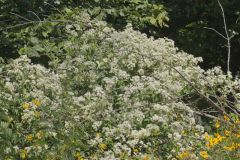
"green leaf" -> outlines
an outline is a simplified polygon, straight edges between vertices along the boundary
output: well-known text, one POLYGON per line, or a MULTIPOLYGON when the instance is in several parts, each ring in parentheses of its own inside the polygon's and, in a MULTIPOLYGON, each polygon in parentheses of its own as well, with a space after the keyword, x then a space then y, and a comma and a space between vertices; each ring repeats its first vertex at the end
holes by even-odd
POLYGON ((47 38, 46 37, 48 36, 48 32, 42 32, 43 37, 47 38))
POLYGON ((153 17, 151 17, 149 21, 152 25, 156 25, 157 20, 153 17))
POLYGON ((31 43, 36 44, 40 41, 37 40, 39 39, 35 37, 31 37, 30 40, 31 43))

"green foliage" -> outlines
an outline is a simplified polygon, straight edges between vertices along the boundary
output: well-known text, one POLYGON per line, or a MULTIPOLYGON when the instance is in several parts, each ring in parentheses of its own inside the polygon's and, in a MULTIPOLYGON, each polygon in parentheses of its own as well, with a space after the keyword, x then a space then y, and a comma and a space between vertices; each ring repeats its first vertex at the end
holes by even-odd
MULTIPOLYGON (((119 33, 107 27, 101 22, 96 22, 97 29, 90 29, 86 31, 77 39, 73 39, 71 45, 75 50, 73 58, 67 58, 55 68, 55 73, 38 65, 31 65, 29 61, 26 57, 22 57, 2 67, 1 76, 10 78, 5 78, 1 81, 2 85, 1 90, 1 105, 6 116, 6 120, 2 120, 1 126, 3 133, 1 138, 5 140, 1 143, 1 156, 23 159, 28 158, 35 158, 42 159, 51 158, 51 154, 56 159, 65 157, 74 158, 74 152, 79 151, 85 157, 100 157, 111 156, 103 154, 106 149, 116 154, 116 157, 129 157, 130 153, 121 155, 118 151, 117 146, 117 142, 121 141, 123 147, 127 145, 124 141, 117 139, 125 135, 128 140, 134 138, 125 132, 124 127, 132 126, 130 129, 134 131, 144 143, 159 138, 158 135, 166 137, 169 129, 171 134, 171 128, 165 125, 158 125, 166 132, 160 133, 157 125, 149 126, 152 117, 143 118, 150 114, 155 114, 146 108, 138 109, 131 108, 132 104, 128 102, 133 100, 143 105, 145 101, 152 103, 148 107, 161 102, 163 103, 167 102, 167 94, 161 96, 164 98, 157 100, 152 100, 152 95, 156 94, 155 87, 145 87, 139 92, 133 88, 137 81, 132 78, 139 69, 133 66, 137 64, 142 64, 143 70, 150 68, 154 71, 158 70, 157 66, 151 67, 154 60, 147 65, 138 54, 127 57, 133 50, 138 51, 138 42, 146 43, 145 48, 140 53, 146 54, 149 47, 154 47, 153 41, 130 29, 122 33, 119 33), (128 91, 123 88, 132 86, 132 91, 129 90, 132 96, 128 97, 128 91), (99 136, 94 136, 100 131, 102 141, 98 141, 99 136), (16 138, 10 137, 11 131, 16 138), (125 99, 121 99, 121 94, 125 95, 125 99), (146 131, 140 128, 146 128, 150 131, 146 131), (10 138, 3 138, 8 134, 10 138), (139 116, 134 114, 139 112, 139 116), (114 132, 114 136, 109 133, 114 132)), ((155 42, 161 44, 166 51, 164 54, 168 54, 168 50, 170 50, 172 43, 167 40, 160 40, 155 42)), ((170 150, 171 142, 163 142, 166 143, 164 150, 170 150)), ((161 114, 172 119, 168 114, 168 107, 162 108, 167 110, 161 114)), ((144 146, 139 142, 138 150, 146 150, 144 146)), ((150 86, 150 82, 139 81, 138 84, 145 83, 150 86)), ((129 146, 126 150, 132 150, 129 146)), ((72 36, 76 33, 70 32, 72 36)), ((69 33, 69 26, 66 30, 69 33)), ((68 57, 72 55, 68 52, 68 57)), ((169 108, 171 110, 176 110, 173 108, 169 108)))
MULTIPOLYGON (((159 158, 166 159, 203 159, 201 155, 206 149, 204 140, 204 129, 197 115, 201 110, 216 107, 212 104, 207 103, 209 99, 220 105, 224 105, 231 93, 237 101, 231 105, 239 109, 240 93, 235 88, 240 85, 239 79, 233 80, 230 74, 225 76, 218 67, 204 72, 198 65, 202 58, 196 58, 176 48, 172 40, 165 38, 155 40, 151 37, 134 30, 130 24, 122 31, 118 31, 108 26, 106 22, 95 19, 91 20, 91 16, 86 11, 65 9, 59 13, 50 15, 45 21, 21 30, 19 34, 26 46, 20 49, 22 56, 6 64, 0 63, 0 103, 1 107, 0 128, 0 152, 1 158, 20 159, 101 159, 155 159, 159 158), (28 57, 49 56, 49 64, 48 68, 38 64, 33 64, 28 57), (208 98, 200 100, 205 101, 206 107, 190 98, 193 94, 201 98, 197 93, 208 98), (221 98, 220 103, 217 98, 221 98)), ((221 112, 217 108, 213 108, 214 116, 220 116, 221 112)), ((214 153, 208 151, 209 157, 215 157, 214 153)))
MULTIPOLYGON (((73 0, 40 0, 26 1, 0 0, 0 40, 0 51, 3 58, 17 58, 6 63, 0 58, 0 159, 75 159, 79 160, 88 159, 155 159, 159 158, 166 159, 217 159, 222 158, 227 159, 236 158, 230 156, 239 154, 239 117, 240 81, 230 75, 224 75, 223 71, 217 67, 207 71, 202 70, 198 65, 202 58, 196 58, 176 48, 173 41, 166 38, 154 40, 151 36, 159 37, 163 35, 171 37, 176 41, 178 46, 198 56, 202 56, 209 61, 208 66, 225 63, 225 56, 220 48, 226 43, 214 33, 202 27, 212 27, 222 31, 222 20, 218 5, 213 1, 176 1, 134 0, 85 0, 81 1, 73 0), (214 129, 204 120, 199 115, 217 118, 216 125, 222 119, 226 119, 221 124, 221 128, 214 129), (209 134, 216 133, 204 141, 204 129, 204 124, 209 134), (236 112, 231 114, 233 122, 226 116, 230 112, 236 112), (133 28, 148 34, 146 35, 133 30, 133 28), (44 67, 35 63, 44 63, 44 67)), ((238 60, 236 55, 238 42, 239 22, 238 3, 237 1, 223 1, 231 35, 236 35, 233 39, 233 62, 238 60)))
MULTIPOLYGON (((142 1, 137 0, 123 1, 114 0, 114 1, 105 0, 97 1, 96 0, 78 1, 73 0, 69 1, 64 0, 54 1, 50 0, 30 1, 25 0, 16 2, 14 1, 2 1, 0 3, 0 11, 2 14, 0 18, 2 22, 0 25, 1 38, 0 48, 1 56, 6 58, 17 57, 19 50, 23 51, 21 48, 30 43, 38 43, 37 39, 49 38, 49 36, 54 39, 59 38, 61 33, 59 33, 59 29, 51 29, 62 25, 58 23, 44 23, 39 22, 49 19, 61 20, 65 19, 65 12, 69 12, 67 17, 71 17, 71 14, 79 14, 72 12, 78 10, 89 12, 91 18, 104 19, 117 28, 122 29, 128 23, 133 23, 136 28, 143 29, 150 25, 164 27, 168 19, 167 13, 162 5, 158 3, 151 3, 146 0, 142 1), (38 31, 40 27, 42 29, 40 38, 38 31), (76 7, 80 9, 72 9, 76 7), (51 35, 47 35, 51 33, 51 35)), ((38 56, 36 53, 32 53, 32 56, 38 56)), ((40 46, 45 44, 39 44, 39 50, 41 50, 40 46)), ((54 49, 54 44, 49 49, 54 49)), ((77 24, 78 20, 75 19, 77 24)), ((46 42, 42 41, 40 42, 44 43, 46 42)))
MULTIPOLYGON (((0 0, 0 10, 1 14, 0 19, 0 40, 0 56, 6 58, 13 58, 18 56, 19 49, 25 46, 23 45, 28 45, 28 41, 22 41, 24 35, 20 34, 22 29, 25 30, 28 26, 32 27, 33 23, 23 25, 19 25, 28 22, 22 18, 24 17, 32 21, 43 20, 53 16, 52 14, 60 13, 65 8, 72 10, 76 7, 81 9, 87 11, 92 19, 96 18, 102 20, 106 21, 116 29, 123 29, 128 23, 132 23, 134 28, 146 33, 150 36, 159 37, 168 37, 174 40, 178 47, 196 56, 200 56, 204 58, 204 61, 201 66, 205 68, 210 68, 214 66, 221 66, 225 71, 226 67, 227 51, 225 47, 226 43, 225 40, 211 30, 204 29, 204 27, 209 27, 217 29, 219 32, 224 33, 223 26, 223 21, 221 15, 220 9, 216 1, 212 1, 204 0, 200 1, 194 0, 187 0, 183 1, 173 0, 174 1, 164 0, 159 1, 151 0, 80 0, 60 0, 56 1, 50 0, 35 0, 31 1, 25 0, 18 1, 10 0, 0 0), (18 15, 23 17, 16 16, 18 15)), ((239 17, 239 4, 238 0, 231 1, 222 0, 230 35, 235 35, 233 39, 232 38, 231 71, 235 74, 239 69, 239 50, 240 46, 238 33, 240 32, 239 17)), ((36 61, 43 61, 45 60, 39 59, 36 61)), ((25 37, 26 39, 30 39, 30 37, 25 37)), ((46 36, 47 33, 42 33, 46 36)))

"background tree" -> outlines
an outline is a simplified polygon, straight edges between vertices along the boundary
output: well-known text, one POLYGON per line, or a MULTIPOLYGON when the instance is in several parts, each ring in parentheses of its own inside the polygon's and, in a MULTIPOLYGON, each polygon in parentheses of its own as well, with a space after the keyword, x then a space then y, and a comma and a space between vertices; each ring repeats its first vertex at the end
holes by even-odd
MULTIPOLYGON (((120 0, 85 0, 81 1, 73 0, 61 0, 55 1, 51 0, 29 1, 25 0, 21 1, 11 0, 0 0, 0 9, 1 13, 0 20, 1 41, 0 45, 1 53, 0 51, 1 56, 6 58, 17 57, 19 49, 23 47, 28 42, 21 40, 25 35, 19 34, 23 28, 25 29, 31 25, 23 25, 16 27, 15 26, 27 22, 22 17, 35 21, 40 19, 43 20, 54 13, 60 13, 62 9, 67 8, 71 9, 76 7, 86 11, 90 14, 92 18, 96 18, 105 20, 116 29, 121 30, 125 27, 127 23, 132 23, 134 28, 139 30, 145 33, 149 36, 160 37, 168 37, 174 40, 179 48, 195 55, 203 57, 204 61, 201 65, 204 68, 210 68, 219 65, 226 71, 227 55, 226 41, 210 30, 204 29, 204 27, 209 27, 214 28, 224 34, 224 28, 222 21, 221 10, 216 0, 211 1, 205 0, 188 0, 182 1, 174 0, 170 1, 166 0, 130 0, 126 1, 120 0)), ((240 18, 239 13, 240 3, 236 0, 229 1, 223 0, 221 2, 225 11, 226 20, 229 30, 230 36, 235 35, 232 39, 231 47, 232 51, 230 69, 235 75, 240 67, 239 59, 240 43, 239 31, 240 33, 240 18)))
MULTIPOLYGON (((211 1, 205 0, 192 0, 180 1, 174 0, 172 1, 163 1, 165 6, 168 8, 169 18, 170 16, 169 28, 164 28, 164 35, 174 39, 177 44, 180 48, 189 52, 197 56, 203 57, 204 61, 202 67, 206 68, 210 68, 219 64, 226 72, 227 54, 226 41, 221 37, 210 30, 204 29, 204 27, 209 27, 214 28, 224 34, 224 29, 221 10, 216 0, 211 1)), ((232 40, 232 56, 232 61, 230 64, 230 69, 234 74, 239 70, 240 64, 239 62, 240 58, 239 54, 240 48, 240 44, 239 37, 238 33, 240 32, 239 9, 240 5, 239 1, 235 0, 231 1, 223 0, 221 2, 225 10, 226 22, 228 26, 230 34, 235 36, 232 40)))

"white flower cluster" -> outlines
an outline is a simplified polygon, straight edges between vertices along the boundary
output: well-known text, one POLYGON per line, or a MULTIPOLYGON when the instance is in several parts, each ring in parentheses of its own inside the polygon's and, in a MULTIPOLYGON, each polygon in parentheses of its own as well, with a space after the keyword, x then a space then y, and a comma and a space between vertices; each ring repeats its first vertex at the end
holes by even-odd
MULTIPOLYGON (((51 139, 55 142, 52 144, 47 140, 40 143, 44 146, 38 146, 38 152, 43 152, 50 155, 60 148, 66 146, 65 142, 71 143, 71 148, 79 149, 85 159, 127 159, 133 157, 139 158, 147 156, 152 157, 161 157, 165 159, 171 159, 184 149, 190 147, 194 148, 197 144, 201 143, 201 135, 204 131, 202 125, 196 123, 193 108, 187 104, 181 101, 182 94, 191 93, 192 89, 188 82, 182 78, 178 71, 184 75, 186 79, 196 84, 203 93, 207 93, 207 87, 222 85, 219 91, 229 92, 229 88, 239 85, 239 81, 233 81, 228 77, 223 75, 218 68, 205 72, 197 65, 201 58, 196 58, 175 48, 173 41, 165 38, 154 40, 139 32, 135 31, 129 26, 121 33, 107 27, 104 23, 99 22, 96 29, 91 29, 85 32, 79 38, 72 47, 78 51, 74 56, 65 60, 54 69, 47 69, 40 65, 31 64, 29 59, 23 56, 6 65, 2 68, 1 73, 5 78, 0 81, 3 86, 0 93, 1 104, 9 117, 14 117, 11 123, 17 127, 11 130, 15 134, 23 138, 27 133, 36 135, 39 140, 42 136, 38 131, 42 128, 46 139, 51 139), (41 103, 41 107, 34 107, 31 99, 38 99, 41 103), (12 106, 16 107, 12 113, 12 106), (85 44, 78 45, 81 41, 85 44), (41 115, 36 115, 41 111, 41 115)), ((21 141, 17 142, 12 140, 12 146, 8 146, 7 154, 16 154, 11 152, 18 144, 20 149, 27 145, 33 149, 30 143, 19 145, 21 141)), ((72 31, 72 26, 67 26, 67 30, 72 31)), ((34 141, 29 136, 27 141, 34 141)))

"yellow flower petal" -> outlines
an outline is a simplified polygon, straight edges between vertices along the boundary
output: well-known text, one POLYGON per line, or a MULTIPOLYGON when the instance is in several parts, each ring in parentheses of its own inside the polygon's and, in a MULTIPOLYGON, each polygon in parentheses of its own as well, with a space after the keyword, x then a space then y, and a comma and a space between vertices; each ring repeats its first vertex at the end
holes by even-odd
POLYGON ((201 157, 205 159, 209 158, 209 156, 207 152, 205 151, 201 151, 200 154, 201 157))

